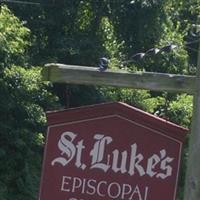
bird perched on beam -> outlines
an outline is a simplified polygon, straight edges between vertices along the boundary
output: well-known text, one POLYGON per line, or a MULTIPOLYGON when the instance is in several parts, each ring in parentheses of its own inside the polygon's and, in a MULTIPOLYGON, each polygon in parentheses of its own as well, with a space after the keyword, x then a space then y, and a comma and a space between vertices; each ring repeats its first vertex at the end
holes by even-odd
POLYGON ((160 51, 160 49, 156 48, 152 48, 148 50, 145 54, 149 55, 152 56, 150 55, 155 55, 159 53, 160 51))
POLYGON ((146 53, 137 53, 131 56, 132 61, 133 60, 136 61, 142 60, 144 58, 145 54, 146 53))
POLYGON ((159 50, 161 51, 159 52, 167 52, 168 53, 179 46, 172 44, 169 45, 165 46, 159 50))
POLYGON ((134 61, 136 62, 140 61, 146 57, 146 56, 150 56, 159 54, 160 53, 165 52, 169 53, 170 52, 174 49, 178 47, 179 46, 172 44, 168 44, 170 45, 167 45, 159 49, 160 48, 152 48, 148 50, 144 53, 143 52, 139 53, 137 53, 131 56, 130 60, 125 61, 124 60, 122 64, 126 64, 130 63, 134 61))
POLYGON ((104 57, 103 57, 99 59, 99 63, 98 66, 100 71, 105 71, 108 67, 109 61, 110 60, 104 57))

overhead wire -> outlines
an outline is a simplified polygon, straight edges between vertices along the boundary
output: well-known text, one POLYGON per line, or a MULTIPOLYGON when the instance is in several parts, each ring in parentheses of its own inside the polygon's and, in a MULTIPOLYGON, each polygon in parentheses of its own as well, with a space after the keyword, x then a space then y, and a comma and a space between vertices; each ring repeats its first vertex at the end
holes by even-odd
POLYGON ((200 37, 199 39, 197 39, 193 41, 185 43, 185 45, 194 44, 199 42, 200 41, 200 37))
POLYGON ((199 51, 197 49, 186 46, 185 45, 186 48, 192 51, 197 52, 199 51))
POLYGON ((198 52, 198 49, 193 48, 187 45, 194 44, 196 44, 200 42, 200 38, 198 39, 197 39, 193 41, 185 43, 184 46, 185 48, 195 52, 198 52))
POLYGON ((32 2, 24 1, 10 0, 0 0, 0 3, 13 3, 20 4, 33 5, 38 5, 36 6, 42 5, 38 2, 32 2))
MULTIPOLYGON (((148 53, 151 52, 153 56, 154 55, 165 52, 169 52, 176 48, 180 47, 182 45, 178 45, 170 44, 171 45, 167 45, 159 49, 157 48, 152 48, 148 50, 144 53, 145 52, 137 53, 131 56, 131 59, 126 60, 122 62, 122 66, 124 64, 128 64, 134 62, 134 61, 138 61, 144 59, 147 55, 149 55, 147 56, 152 55, 148 53), (153 51, 154 50, 156 51, 153 51)), ((199 43, 200 39, 200 38, 186 43, 184 45, 185 48, 191 50, 195 52, 198 52, 198 50, 187 45, 198 43, 199 43)))

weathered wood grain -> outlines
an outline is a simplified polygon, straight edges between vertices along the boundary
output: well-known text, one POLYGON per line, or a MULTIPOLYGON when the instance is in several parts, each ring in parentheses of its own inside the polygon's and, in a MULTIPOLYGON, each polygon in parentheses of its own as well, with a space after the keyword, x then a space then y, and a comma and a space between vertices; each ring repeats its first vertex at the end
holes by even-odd
POLYGON ((198 58, 197 65, 197 69, 195 91, 194 95, 193 112, 192 125, 190 138, 189 147, 188 161, 187 165, 186 178, 185 185, 184 200, 200 200, 200 44, 199 42, 198 58))
POLYGON ((68 83, 75 84, 86 84, 106 86, 125 87, 139 89, 143 89, 155 91, 181 92, 190 93, 190 94, 194 93, 196 79, 194 76, 190 76, 171 74, 144 72, 131 73, 124 71, 117 71, 107 70, 101 73, 97 68, 93 67, 77 66, 52 63, 45 65, 42 71, 43 80, 54 82, 68 83))

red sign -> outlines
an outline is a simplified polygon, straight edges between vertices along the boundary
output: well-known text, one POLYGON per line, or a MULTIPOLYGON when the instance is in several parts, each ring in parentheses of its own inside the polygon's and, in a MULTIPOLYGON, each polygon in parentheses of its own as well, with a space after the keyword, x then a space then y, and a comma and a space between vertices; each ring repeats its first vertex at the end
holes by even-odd
POLYGON ((175 200, 183 141, 187 130, 178 126, 137 109, 122 103, 110 103, 103 104, 47 113, 48 123, 48 130, 44 157, 43 170, 40 192, 40 200, 107 200, 111 199, 122 200, 175 200))

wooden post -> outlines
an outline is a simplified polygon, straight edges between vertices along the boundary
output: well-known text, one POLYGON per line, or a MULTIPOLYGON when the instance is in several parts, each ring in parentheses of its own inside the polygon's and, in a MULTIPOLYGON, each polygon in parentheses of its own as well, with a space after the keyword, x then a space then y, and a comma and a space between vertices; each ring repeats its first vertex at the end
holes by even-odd
POLYGON ((193 110, 192 129, 190 137, 189 148, 189 152, 187 168, 185 186, 184 196, 184 200, 200 200, 200 45, 199 43, 198 57, 197 66, 197 70, 195 90, 194 97, 193 110))

